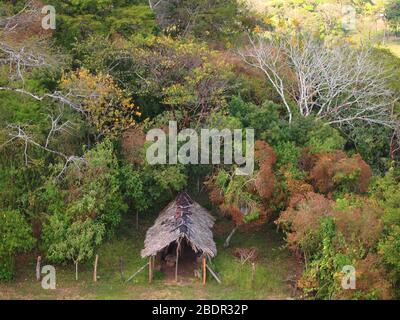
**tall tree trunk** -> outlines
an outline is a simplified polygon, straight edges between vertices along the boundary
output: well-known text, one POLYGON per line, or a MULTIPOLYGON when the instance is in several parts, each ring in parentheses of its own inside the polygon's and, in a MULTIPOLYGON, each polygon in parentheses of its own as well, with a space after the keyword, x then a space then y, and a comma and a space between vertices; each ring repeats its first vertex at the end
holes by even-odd
POLYGON ((229 247, 232 236, 233 236, 237 229, 237 227, 234 227, 234 228, 230 233, 226 239, 224 243, 224 247, 226 248, 229 247))

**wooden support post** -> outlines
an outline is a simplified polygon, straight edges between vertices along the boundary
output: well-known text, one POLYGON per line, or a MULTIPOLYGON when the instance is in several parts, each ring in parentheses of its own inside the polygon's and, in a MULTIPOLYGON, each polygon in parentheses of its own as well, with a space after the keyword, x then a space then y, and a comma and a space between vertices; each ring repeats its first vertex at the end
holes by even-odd
POLYGON ((252 285, 254 284, 255 276, 256 267, 254 261, 252 264, 252 280, 251 278, 252 285))
POLYGON ((121 256, 119 259, 120 274, 122 282, 124 280, 123 265, 123 260, 121 256))
POLYGON ((180 241, 178 241, 176 249, 176 256, 175 273, 175 281, 178 282, 178 267, 179 257, 180 241))
POLYGON ((149 262, 149 283, 151 283, 153 278, 152 271, 152 258, 150 255, 149 262))
POLYGON ((75 263, 75 280, 78 281, 78 261, 73 262, 75 263))
POLYGON ((202 281, 204 282, 202 282, 204 286, 206 283, 206 258, 207 257, 203 256, 202 261, 202 274, 203 276, 202 281))
POLYGON ((93 281, 96 282, 97 282, 97 270, 98 260, 98 256, 96 253, 95 259, 94 266, 93 281))
POLYGON ((40 281, 41 277, 41 256, 39 256, 37 257, 36 272, 36 277, 37 281, 40 281))

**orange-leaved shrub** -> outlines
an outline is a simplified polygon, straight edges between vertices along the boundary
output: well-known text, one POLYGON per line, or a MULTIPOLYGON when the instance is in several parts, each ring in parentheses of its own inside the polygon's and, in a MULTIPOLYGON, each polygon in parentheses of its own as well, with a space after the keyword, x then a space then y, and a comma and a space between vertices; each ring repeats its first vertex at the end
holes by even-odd
POLYGON ((314 164, 309 171, 309 178, 315 189, 319 192, 326 194, 337 191, 364 193, 367 191, 369 180, 372 175, 371 167, 362 159, 360 155, 356 154, 349 158, 343 151, 339 150, 338 151, 318 154, 314 164))
POLYGON ((376 253, 379 241, 383 232, 382 209, 379 203, 374 199, 358 196, 350 196, 333 201, 320 194, 309 192, 305 194, 299 193, 291 197, 288 208, 282 212, 275 222, 287 235, 286 240, 289 248, 299 255, 303 256, 307 267, 298 281, 298 285, 307 297, 325 298, 357 298, 362 299, 391 297, 392 289, 388 281, 388 276, 383 267, 382 258, 376 253), (355 290, 344 293, 341 286, 341 281, 343 277, 342 268, 346 265, 353 265, 356 269, 356 280, 360 283, 355 290))

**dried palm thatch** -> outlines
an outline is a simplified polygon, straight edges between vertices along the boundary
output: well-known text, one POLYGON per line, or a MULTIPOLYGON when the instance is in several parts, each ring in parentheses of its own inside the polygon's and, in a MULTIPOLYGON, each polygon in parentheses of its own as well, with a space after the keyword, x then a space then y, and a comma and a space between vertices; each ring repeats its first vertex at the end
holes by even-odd
POLYGON ((211 258, 215 256, 217 252, 211 229, 213 227, 215 219, 209 212, 194 201, 190 197, 186 192, 182 192, 161 212, 155 223, 147 232, 145 242, 145 247, 141 252, 142 257, 154 256, 169 245, 174 242, 178 243, 185 238, 195 252, 199 252, 211 258))

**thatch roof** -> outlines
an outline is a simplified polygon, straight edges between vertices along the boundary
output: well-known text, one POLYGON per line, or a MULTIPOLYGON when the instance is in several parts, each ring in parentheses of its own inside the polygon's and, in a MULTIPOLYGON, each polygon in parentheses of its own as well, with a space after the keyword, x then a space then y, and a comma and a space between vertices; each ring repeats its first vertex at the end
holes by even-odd
POLYGON ((147 232, 145 242, 145 247, 141 252, 141 257, 146 257, 155 255, 174 241, 179 241, 185 238, 192 247, 194 251, 202 253, 210 257, 214 257, 217 252, 211 229, 213 227, 215 219, 209 212, 194 201, 190 197, 186 192, 182 192, 161 212, 155 223, 147 232))

